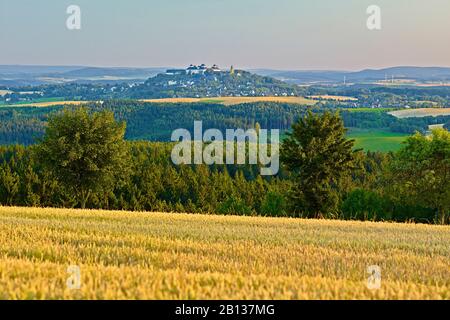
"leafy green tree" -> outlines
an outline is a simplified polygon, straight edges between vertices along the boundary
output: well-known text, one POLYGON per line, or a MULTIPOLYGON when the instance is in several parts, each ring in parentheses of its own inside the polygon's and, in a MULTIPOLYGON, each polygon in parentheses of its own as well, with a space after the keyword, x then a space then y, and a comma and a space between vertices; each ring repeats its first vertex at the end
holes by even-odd
POLYGON ((321 115, 308 112, 306 116, 298 120, 292 127, 292 131, 285 140, 282 145, 280 154, 282 163, 294 175, 294 184, 290 194, 291 203, 294 211, 309 217, 319 217, 334 213, 338 210, 339 196, 336 190, 341 178, 353 167, 355 153, 353 149, 354 141, 345 138, 346 129, 339 115, 327 112, 321 115))
POLYGON ((70 194, 76 196, 81 208, 85 208, 87 202, 93 193, 112 189, 114 187, 115 177, 121 173, 126 168, 128 155, 127 145, 124 141, 125 123, 116 123, 112 112, 103 111, 90 114, 86 108, 78 108, 74 110, 69 109, 50 117, 45 134, 37 149, 38 158, 44 167, 51 171, 62 187, 70 194))
POLYGON ((437 129, 432 132, 431 136, 427 136, 417 133, 406 140, 405 145, 396 155, 391 168, 392 180, 396 186, 395 190, 399 195, 407 198, 411 202, 427 206, 436 210, 437 214, 437 219, 440 224, 445 224, 448 220, 448 214, 450 207, 450 133, 444 129, 437 129))

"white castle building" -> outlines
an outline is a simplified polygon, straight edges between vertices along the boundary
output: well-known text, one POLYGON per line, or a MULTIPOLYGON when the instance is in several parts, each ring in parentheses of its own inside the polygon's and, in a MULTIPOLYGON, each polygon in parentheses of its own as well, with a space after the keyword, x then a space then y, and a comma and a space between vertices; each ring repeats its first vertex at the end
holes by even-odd
POLYGON ((203 74, 207 72, 219 72, 223 71, 215 64, 211 67, 208 67, 204 64, 198 65, 191 65, 185 69, 170 69, 166 71, 166 75, 190 75, 203 74))

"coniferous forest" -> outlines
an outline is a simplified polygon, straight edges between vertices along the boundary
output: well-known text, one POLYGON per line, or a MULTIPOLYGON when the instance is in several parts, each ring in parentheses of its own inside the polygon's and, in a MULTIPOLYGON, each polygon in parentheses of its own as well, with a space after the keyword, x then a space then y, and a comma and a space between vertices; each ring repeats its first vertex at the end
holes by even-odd
MULTIPOLYGON (((312 107, 297 104, 265 102, 248 103, 230 106, 214 103, 146 103, 133 100, 109 100, 102 103, 88 103, 87 108, 93 111, 111 110, 118 121, 125 121, 127 125, 125 136, 126 140, 170 141, 172 131, 179 128, 185 128, 192 131, 194 121, 202 120, 204 129, 215 128, 222 130, 229 128, 254 128, 256 123, 260 124, 261 128, 288 131, 296 120, 306 114, 307 110, 318 113, 328 111, 332 112, 339 111, 340 115, 344 122, 345 127, 368 129, 385 129, 393 132, 411 134, 418 132, 425 133, 428 129, 428 125, 437 124, 444 124, 445 128, 450 129, 450 116, 444 116, 413 118, 397 118, 384 112, 372 111, 354 111, 327 105, 320 105, 312 107)), ((15 144, 29 145, 35 143, 44 133, 47 120, 49 116, 62 110, 63 106, 53 107, 29 107, 25 108, 9 107, 0 107, 0 144, 4 145, 15 144)))
MULTIPOLYGON (((449 162, 450 135, 445 129, 437 130, 430 139, 419 133, 409 138, 403 148, 397 153, 366 152, 353 148, 353 141, 345 138, 344 117, 337 113, 320 110, 314 113, 298 108, 298 118, 284 117, 283 108, 295 108, 289 105, 246 110, 252 119, 237 118, 234 124, 249 127, 259 125, 292 127, 281 147, 282 168, 275 177, 260 176, 258 165, 173 165, 170 156, 174 143, 135 141, 124 140, 127 135, 152 134, 158 126, 158 119, 152 119, 152 111, 130 104, 113 113, 114 103, 107 106, 94 105, 90 108, 63 109, 41 118, 42 124, 35 126, 43 131, 36 143, 28 146, 20 144, 0 147, 0 203, 4 205, 96 208, 127 210, 302 217, 320 217, 365 220, 412 221, 432 223, 444 223, 448 222, 449 162), (132 113, 136 113, 131 123, 124 120, 132 113), (94 135, 97 127, 103 128, 104 134, 94 135), (421 190, 427 190, 429 196, 421 198, 421 190), (308 140, 305 132, 315 133, 308 140), (328 158, 334 161, 322 161, 328 158)), ((178 125, 190 126, 197 113, 210 116, 210 127, 223 123, 222 113, 211 111, 218 106, 193 106, 187 111, 181 106, 167 106, 168 114, 178 114, 178 125)), ((222 111, 239 113, 240 108, 236 108, 222 111)), ((162 117, 164 123, 171 123, 166 117, 162 117)))

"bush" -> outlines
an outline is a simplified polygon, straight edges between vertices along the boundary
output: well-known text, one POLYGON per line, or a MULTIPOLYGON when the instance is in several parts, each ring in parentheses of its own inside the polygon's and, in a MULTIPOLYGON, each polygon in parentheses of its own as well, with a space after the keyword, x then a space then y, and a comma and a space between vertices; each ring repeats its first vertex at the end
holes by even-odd
POLYGON ((286 208, 286 199, 282 194, 275 192, 271 191, 266 194, 266 195, 261 206, 261 212, 263 215, 272 216, 285 216, 287 215, 286 208))
POLYGON ((246 215, 251 215, 252 211, 250 207, 245 204, 242 200, 233 196, 218 205, 218 213, 221 214, 227 214, 246 215))

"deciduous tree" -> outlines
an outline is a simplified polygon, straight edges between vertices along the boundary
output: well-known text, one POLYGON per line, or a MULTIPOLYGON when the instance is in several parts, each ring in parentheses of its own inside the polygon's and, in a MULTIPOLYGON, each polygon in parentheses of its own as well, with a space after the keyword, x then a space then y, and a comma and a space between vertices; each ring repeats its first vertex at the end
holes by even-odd
POLYGON ((437 219, 439 223, 444 224, 448 221, 448 214, 450 207, 450 133, 444 129, 435 129, 429 137, 419 133, 417 133, 406 140, 405 145, 396 155, 391 167, 392 179, 396 186, 395 190, 400 195, 407 198, 411 202, 434 208, 437 213, 437 219))
POLYGON ((82 209, 88 201, 93 192, 103 192, 112 188, 116 177, 123 171, 127 164, 127 146, 124 141, 125 123, 116 122, 112 113, 107 111, 90 113, 84 108, 78 108, 74 110, 67 109, 53 116, 49 120, 45 134, 37 149, 38 159, 47 169, 51 171, 60 184, 68 193, 76 196, 82 209))

